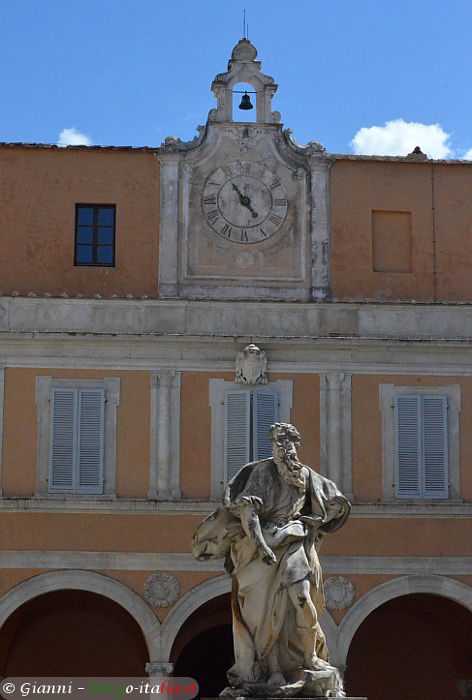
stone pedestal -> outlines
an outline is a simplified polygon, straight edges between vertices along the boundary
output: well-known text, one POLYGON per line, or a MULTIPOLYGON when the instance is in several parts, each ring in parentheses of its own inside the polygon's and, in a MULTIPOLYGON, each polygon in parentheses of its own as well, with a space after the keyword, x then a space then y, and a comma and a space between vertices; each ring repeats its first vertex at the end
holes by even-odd
MULTIPOLYGON (((230 700, 281 700, 280 696, 267 697, 255 697, 233 696, 230 700)), ((364 696, 350 696, 346 697, 343 697, 342 700, 368 700, 368 698, 364 696)), ((304 700, 327 700, 325 696, 318 696, 314 697, 308 697, 302 699, 304 700)), ((201 698, 201 700, 221 700, 221 696, 214 698, 201 698)), ((293 698, 293 700, 303 700, 300 698, 293 698)), ((332 697, 331 700, 336 700, 336 697, 332 697)), ((337 696, 339 700, 341 700, 341 696, 337 696)))

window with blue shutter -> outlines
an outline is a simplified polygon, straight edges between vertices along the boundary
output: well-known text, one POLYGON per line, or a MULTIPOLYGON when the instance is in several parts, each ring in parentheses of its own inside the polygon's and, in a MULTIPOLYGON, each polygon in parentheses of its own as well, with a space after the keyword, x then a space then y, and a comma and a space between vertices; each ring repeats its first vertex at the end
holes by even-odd
POLYGON ((52 392, 52 408, 51 443, 49 492, 103 494, 104 440, 105 389, 95 389, 55 388, 52 392))
POLYGON ((429 395, 403 394, 395 397, 396 456, 396 496, 402 498, 448 498, 448 436, 447 413, 447 395, 429 395))
POLYGON ((271 425, 278 420, 279 412, 279 397, 276 391, 262 390, 236 390, 227 392, 225 401, 226 405, 225 438, 225 474, 227 482, 248 462, 269 458, 272 454, 272 447, 268 437, 268 432, 271 425))

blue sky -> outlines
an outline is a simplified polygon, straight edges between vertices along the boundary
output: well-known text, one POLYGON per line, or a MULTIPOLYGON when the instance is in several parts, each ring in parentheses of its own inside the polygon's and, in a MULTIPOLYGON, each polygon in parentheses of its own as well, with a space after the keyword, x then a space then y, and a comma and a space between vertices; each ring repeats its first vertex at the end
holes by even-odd
POLYGON ((204 123, 215 102, 209 86, 216 73, 224 71, 233 47, 242 36, 242 9, 246 8, 250 39, 258 49, 263 71, 273 76, 280 87, 272 103, 300 143, 319 139, 330 152, 407 152, 416 144, 435 157, 472 157, 472 0, 389 0, 291 0, 235 0, 228 2, 183 0, 0 0, 0 141, 56 143, 64 129, 74 129, 95 144, 109 145, 156 146, 171 133, 185 140, 194 137, 196 125, 204 123))

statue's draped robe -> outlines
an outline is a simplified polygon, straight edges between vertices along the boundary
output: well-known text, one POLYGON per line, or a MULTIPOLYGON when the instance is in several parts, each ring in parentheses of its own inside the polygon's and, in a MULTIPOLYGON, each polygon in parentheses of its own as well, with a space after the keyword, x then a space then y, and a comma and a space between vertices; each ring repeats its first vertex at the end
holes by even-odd
MULTIPOLYGON (((258 680, 268 676, 267 657, 273 648, 277 650, 278 663, 283 674, 290 681, 298 681, 297 672, 307 668, 306 662, 307 650, 303 649, 302 635, 297 632, 295 608, 288 596, 288 587, 293 583, 307 579, 310 583, 310 593, 319 618, 325 607, 320 565, 314 542, 325 532, 333 532, 343 525, 349 514, 350 505, 332 482, 305 466, 301 468, 305 479, 305 488, 300 490, 282 478, 272 458, 260 462, 252 463, 241 469, 228 485, 221 505, 203 521, 194 537, 193 550, 197 559, 220 558, 224 556, 226 569, 233 577, 233 629, 235 653, 235 663, 228 675, 233 685, 258 680), (264 538, 276 556, 277 562, 271 565, 264 563, 255 544, 246 534, 241 524, 245 509, 256 509, 264 538), (313 516, 318 528, 310 529, 300 516, 313 516)), ((316 649, 310 651, 328 662, 328 654, 322 631, 318 623, 316 649)))

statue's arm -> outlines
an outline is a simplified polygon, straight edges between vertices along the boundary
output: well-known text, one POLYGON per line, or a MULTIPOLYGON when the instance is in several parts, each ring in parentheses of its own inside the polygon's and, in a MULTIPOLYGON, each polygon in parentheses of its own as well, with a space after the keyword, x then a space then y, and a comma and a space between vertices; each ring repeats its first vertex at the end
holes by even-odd
POLYGON ((259 552, 261 557, 264 562, 270 565, 276 562, 275 554, 267 544, 263 536, 259 516, 259 511, 262 505, 262 501, 257 497, 252 496, 248 497, 247 496, 242 498, 238 504, 239 515, 243 529, 248 538, 253 542, 259 552))

